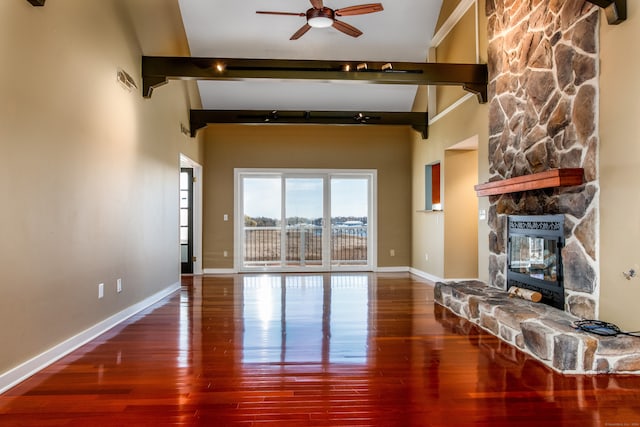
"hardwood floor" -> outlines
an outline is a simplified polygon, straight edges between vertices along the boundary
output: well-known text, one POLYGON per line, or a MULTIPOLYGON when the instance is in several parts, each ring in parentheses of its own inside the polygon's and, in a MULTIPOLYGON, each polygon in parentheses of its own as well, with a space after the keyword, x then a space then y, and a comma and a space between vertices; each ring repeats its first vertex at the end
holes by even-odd
POLYGON ((564 376, 554 372, 433 303, 433 288, 407 274, 327 274, 323 275, 274 275, 183 278, 183 290, 140 314, 0 396, 0 426, 153 426, 176 425, 246 426, 640 426, 640 376, 564 376))

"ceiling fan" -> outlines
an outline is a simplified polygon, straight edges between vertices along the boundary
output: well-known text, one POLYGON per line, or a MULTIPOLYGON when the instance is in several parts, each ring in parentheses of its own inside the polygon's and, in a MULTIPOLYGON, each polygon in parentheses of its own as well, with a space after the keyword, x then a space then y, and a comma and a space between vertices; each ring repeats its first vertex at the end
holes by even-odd
POLYGON ((323 0, 310 0, 312 7, 304 13, 279 12, 269 11, 256 11, 257 14, 285 15, 306 17, 307 21, 302 27, 291 36, 290 40, 297 40, 312 28, 324 28, 332 26, 336 29, 352 37, 358 37, 363 34, 360 30, 344 22, 335 19, 335 17, 366 14, 382 11, 383 7, 381 3, 375 3, 352 6, 334 10, 324 6, 323 0))

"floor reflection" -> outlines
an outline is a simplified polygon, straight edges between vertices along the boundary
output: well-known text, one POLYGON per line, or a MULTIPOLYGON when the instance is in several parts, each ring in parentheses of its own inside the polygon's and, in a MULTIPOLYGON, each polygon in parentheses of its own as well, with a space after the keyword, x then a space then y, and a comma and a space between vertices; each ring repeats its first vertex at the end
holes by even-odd
POLYGON ((183 278, 183 291, 138 314, 0 396, 0 426, 42 425, 91 426, 115 425, 290 426, 482 426, 501 427, 640 425, 640 376, 564 376, 553 371, 463 319, 433 303, 433 288, 409 274, 301 274, 297 275, 238 275, 183 278))
POLYGON ((367 342, 369 335, 369 301, 370 287, 368 275, 348 275, 340 276, 318 275, 290 275, 284 276, 263 275, 241 277, 243 334, 242 363, 316 363, 320 364, 337 363, 367 363, 367 342))

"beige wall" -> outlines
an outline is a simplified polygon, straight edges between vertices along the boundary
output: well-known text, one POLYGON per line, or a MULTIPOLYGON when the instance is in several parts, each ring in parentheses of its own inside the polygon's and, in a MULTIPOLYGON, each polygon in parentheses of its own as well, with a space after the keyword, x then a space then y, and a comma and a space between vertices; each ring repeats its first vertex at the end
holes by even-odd
MULTIPOLYGON (((474 7, 470 7, 455 27, 453 27, 447 36, 436 48, 435 58, 437 62, 456 63, 476 63, 476 12, 474 7)), ((436 86, 436 113, 440 113, 450 106, 467 93, 461 86, 436 86)), ((484 31, 482 27, 479 30, 484 31)))
POLYGON ((640 58, 633 53, 630 42, 640 39, 640 5, 635 1, 627 1, 628 20, 616 26, 609 26, 601 12, 601 35, 600 116, 599 124, 600 134, 600 265, 600 319, 614 323, 626 330, 640 330, 640 312, 637 305, 640 300, 640 276, 628 281, 621 273, 633 269, 640 272, 640 120, 640 104, 637 98, 640 93, 640 58))
POLYGON ((446 150, 444 158, 444 179, 445 183, 444 200, 445 209, 444 214, 444 278, 478 278, 478 247, 473 237, 477 236, 478 230, 478 199, 473 188, 478 178, 478 163, 477 150, 446 150))
POLYGON ((25 0, 0 2, 0 54, 4 60, 0 72, 0 193, 4 202, 0 215, 0 271, 4 272, 1 284, 0 335, 1 344, 0 374, 128 307, 179 281, 178 218, 178 176, 180 151, 199 161, 201 156, 198 142, 179 133, 179 122, 188 123, 188 107, 195 94, 182 83, 172 83, 158 90, 150 100, 142 99, 140 90, 126 91, 116 83, 116 70, 121 67, 131 74, 140 88, 141 43, 130 24, 134 18, 119 0, 88 1, 84 0, 48 1, 45 7, 34 8, 25 0), (122 277, 124 290, 117 295, 114 282, 122 277), (98 282, 105 285, 105 298, 98 300, 98 282))
MULTIPOLYGON (((478 141, 476 176, 463 185, 472 185, 488 180, 488 110, 486 104, 479 104, 476 97, 470 97, 446 115, 441 116, 429 126, 429 140, 423 141, 414 137, 412 148, 413 217, 412 267, 436 278, 471 277, 476 275, 482 280, 488 280, 488 227, 486 221, 478 221, 478 210, 488 210, 488 200, 484 198, 475 200, 467 199, 468 208, 474 215, 463 218, 458 215, 456 203, 452 201, 450 191, 455 192, 456 181, 451 182, 452 172, 448 169, 444 151, 460 142, 476 136, 478 141), (424 166, 440 160, 444 177, 442 186, 444 199, 443 212, 424 212, 424 166), (453 230, 467 230, 470 239, 462 239, 459 233, 453 230), (464 260, 476 253, 477 265, 464 260)), ((475 53, 476 36, 467 27, 475 27, 475 16, 470 20, 469 14, 474 15, 474 6, 457 25, 466 28, 455 28, 444 41, 447 49, 441 49, 438 62, 474 62, 475 58, 462 59, 475 53)), ((484 0, 478 3, 480 62, 486 64, 486 19, 484 15, 484 0)), ((427 104, 426 89, 420 88, 414 104, 414 111, 425 111, 427 104)), ((467 94, 459 89, 459 96, 454 99, 449 96, 453 91, 447 91, 447 106, 467 94)), ((453 11, 452 6, 445 10, 453 11)))
POLYGON ((204 196, 205 201, 204 212, 203 260, 205 269, 233 269, 233 221, 223 222, 224 213, 232 220, 234 211, 234 168, 304 168, 327 169, 377 169, 378 175, 378 267, 409 266, 411 246, 410 201, 411 196, 410 161, 410 136, 417 133, 404 126, 325 126, 309 125, 305 126, 283 125, 260 126, 248 125, 213 125, 206 128, 204 196), (390 257, 390 249, 395 249, 395 257, 390 257), (225 259, 224 250, 230 255, 225 259))
POLYGON ((457 7, 461 0, 443 0, 439 16, 437 22, 435 31, 437 32, 441 27, 450 15, 455 9, 457 7))
MULTIPOLYGON (((414 140, 412 161, 413 177, 413 211, 412 267, 439 278, 452 277, 475 277, 470 270, 460 271, 467 266, 456 266, 456 263, 465 263, 464 258, 473 252, 477 252, 477 276, 486 281, 488 274, 488 231, 485 220, 478 222, 478 209, 488 209, 488 201, 484 199, 471 199, 467 193, 466 203, 461 199, 453 201, 449 192, 455 193, 457 183, 463 182, 473 190, 473 185, 486 179, 488 158, 486 149, 488 128, 487 108, 485 104, 479 104, 476 98, 472 97, 457 108, 430 127, 429 141, 414 140), (455 180, 451 182, 452 172, 447 169, 452 165, 446 161, 445 150, 457 143, 478 135, 478 151, 474 155, 478 163, 474 169, 478 171, 474 179, 455 180), (424 165, 441 160, 443 179, 444 212, 424 212, 424 165), (465 204, 473 214, 460 219, 457 211, 460 203, 465 204), (455 229, 464 229, 472 233, 477 226, 477 235, 470 235, 468 239, 462 239, 455 229), (445 222, 450 222, 449 233, 445 233, 445 222), (478 248, 469 248, 469 244, 476 245, 478 248), (460 257, 463 253, 467 255, 460 257)), ((458 169, 454 161, 452 167, 458 169)))

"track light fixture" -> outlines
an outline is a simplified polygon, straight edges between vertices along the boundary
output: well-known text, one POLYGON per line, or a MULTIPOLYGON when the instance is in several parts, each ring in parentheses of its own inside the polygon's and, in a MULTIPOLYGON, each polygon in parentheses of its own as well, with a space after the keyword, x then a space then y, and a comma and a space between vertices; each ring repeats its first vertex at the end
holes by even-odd
POLYGON ((366 116, 360 112, 354 116, 354 120, 357 122, 364 124, 368 122, 371 118, 372 117, 366 116))
POLYGON ((264 122, 270 122, 277 121, 279 117, 278 115, 278 111, 277 110, 273 110, 266 116, 264 122))

